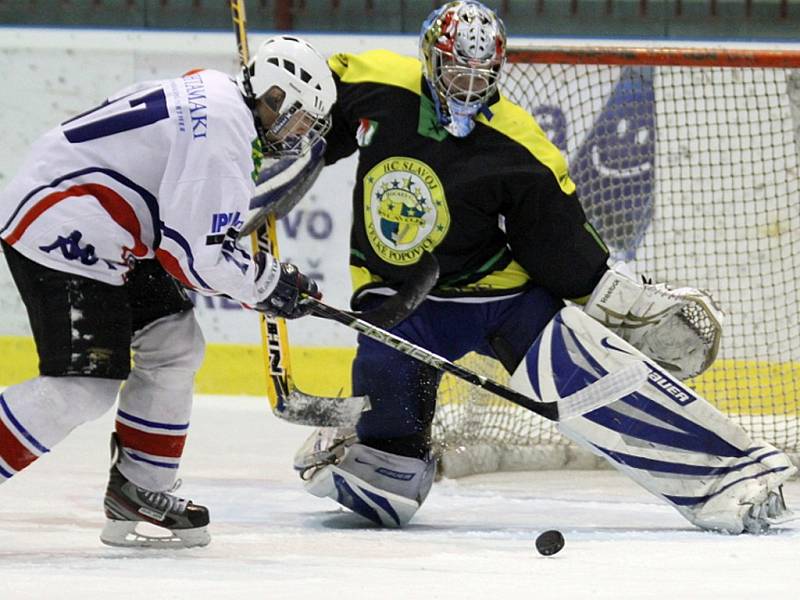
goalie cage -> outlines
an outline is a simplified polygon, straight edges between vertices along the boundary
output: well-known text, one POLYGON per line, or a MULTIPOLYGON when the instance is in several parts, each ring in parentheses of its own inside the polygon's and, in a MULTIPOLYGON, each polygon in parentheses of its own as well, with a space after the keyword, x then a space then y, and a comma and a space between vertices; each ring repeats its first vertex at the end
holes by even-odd
MULTIPOLYGON (((529 111, 566 157, 587 217, 602 235, 615 258, 630 261, 634 270, 659 282, 709 289, 727 314, 718 360, 707 372, 687 382, 757 439, 765 439, 789 453, 797 465, 800 446, 800 325, 798 321, 798 287, 800 271, 800 52, 775 50, 602 47, 522 48, 509 48, 507 72, 501 84, 506 95, 529 111)), ((452 477, 503 470, 600 467, 603 461, 567 442, 549 421, 447 375, 440 386, 433 435, 443 476, 452 477)), ((498 362, 472 354, 465 359, 466 366, 502 381, 509 379, 498 362)))

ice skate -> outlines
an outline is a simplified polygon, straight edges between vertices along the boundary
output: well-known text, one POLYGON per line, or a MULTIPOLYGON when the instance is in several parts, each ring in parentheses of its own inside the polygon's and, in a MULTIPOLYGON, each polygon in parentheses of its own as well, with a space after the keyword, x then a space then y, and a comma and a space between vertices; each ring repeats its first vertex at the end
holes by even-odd
MULTIPOLYGON (((104 508, 107 520, 100 537, 102 542, 111 546, 158 548, 186 548, 206 545, 211 541, 207 529, 209 514, 207 508, 171 494, 179 485, 180 481, 170 491, 156 492, 138 487, 127 479, 117 468, 117 461, 113 460, 104 501, 104 508), (150 529, 154 533, 148 533, 145 529, 150 529)), ((114 434, 112 440, 112 456, 116 455, 118 443, 114 434)))

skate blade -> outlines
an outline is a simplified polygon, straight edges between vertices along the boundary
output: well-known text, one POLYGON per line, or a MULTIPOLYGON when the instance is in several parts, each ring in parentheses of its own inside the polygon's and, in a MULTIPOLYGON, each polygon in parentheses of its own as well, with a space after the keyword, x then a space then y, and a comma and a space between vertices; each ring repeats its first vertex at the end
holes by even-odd
POLYGON ((137 531, 137 526, 141 527, 144 523, 136 521, 108 520, 106 523, 100 536, 101 541, 107 545, 117 547, 152 548, 163 548, 167 549, 199 547, 208 545, 210 541, 210 536, 205 526, 191 529, 170 530, 165 528, 152 527, 162 534, 154 535, 141 531, 137 531))

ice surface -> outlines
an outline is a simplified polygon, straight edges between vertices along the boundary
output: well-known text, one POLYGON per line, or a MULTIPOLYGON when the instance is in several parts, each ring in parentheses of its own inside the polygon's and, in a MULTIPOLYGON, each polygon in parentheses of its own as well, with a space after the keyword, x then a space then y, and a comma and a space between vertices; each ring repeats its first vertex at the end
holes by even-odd
MULTIPOLYGON (((672 510, 615 472, 552 472, 496 474, 438 483, 412 524, 403 531, 382 531, 335 507, 334 502, 305 494, 291 468, 291 455, 309 431, 272 418, 263 399, 242 397, 197 397, 182 473, 184 495, 210 507, 212 542, 208 548, 176 551, 115 549, 103 546, 97 537, 104 521, 101 506, 107 471, 107 445, 113 414, 80 428, 50 454, 0 488, 0 599, 216 599, 220 598, 353 599, 586 599, 706 598, 729 599, 793 598, 800 592, 800 523, 761 537, 716 535, 695 530, 672 510), (540 531, 553 528, 563 530, 567 545, 556 557, 538 556, 533 542, 540 531)), ((788 485, 787 502, 800 509, 800 482, 788 485)))

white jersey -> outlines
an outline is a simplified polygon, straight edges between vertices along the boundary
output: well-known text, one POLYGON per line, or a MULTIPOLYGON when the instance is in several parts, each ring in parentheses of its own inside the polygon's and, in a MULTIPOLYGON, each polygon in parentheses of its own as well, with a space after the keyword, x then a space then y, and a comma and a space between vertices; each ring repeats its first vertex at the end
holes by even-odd
POLYGON ((138 84, 119 93, 96 108, 61 124, 37 140, 19 173, 0 195, 0 237, 23 255, 44 266, 116 285, 124 284, 125 275, 136 259, 157 258, 169 273, 187 285, 206 294, 222 293, 250 305, 266 296, 264 288, 256 293, 254 264, 249 254, 233 241, 254 193, 252 144, 256 136, 253 117, 234 82, 222 72, 206 70, 175 79, 138 84))

